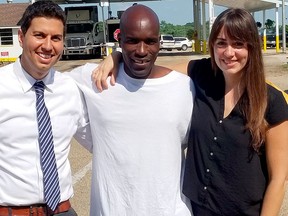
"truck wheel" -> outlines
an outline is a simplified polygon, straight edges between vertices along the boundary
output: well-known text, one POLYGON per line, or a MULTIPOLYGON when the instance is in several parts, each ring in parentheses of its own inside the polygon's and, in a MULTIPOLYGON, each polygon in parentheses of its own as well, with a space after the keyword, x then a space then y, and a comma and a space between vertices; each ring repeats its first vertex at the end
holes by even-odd
POLYGON ((183 46, 182 44, 182 50, 185 51, 188 49, 188 46, 184 44, 183 46))
POLYGON ((66 55, 62 55, 61 59, 64 60, 68 60, 68 56, 66 55))
POLYGON ((101 47, 96 47, 98 48, 94 48, 93 53, 93 57, 96 58, 101 58, 101 47))

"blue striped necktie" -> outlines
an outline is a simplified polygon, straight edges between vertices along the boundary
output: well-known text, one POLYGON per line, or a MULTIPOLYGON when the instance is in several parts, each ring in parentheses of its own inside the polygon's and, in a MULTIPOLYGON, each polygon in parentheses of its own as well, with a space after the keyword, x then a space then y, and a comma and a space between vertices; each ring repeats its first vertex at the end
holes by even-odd
POLYGON ((50 119, 49 113, 46 107, 44 100, 44 92, 45 84, 41 81, 34 83, 34 87, 36 94, 36 106, 38 126, 39 136, 39 140, 41 159, 41 164, 43 173, 44 189, 44 196, 48 207, 53 211, 55 210, 60 201, 60 194, 59 179, 57 169, 55 156, 54 149, 52 129, 50 119))

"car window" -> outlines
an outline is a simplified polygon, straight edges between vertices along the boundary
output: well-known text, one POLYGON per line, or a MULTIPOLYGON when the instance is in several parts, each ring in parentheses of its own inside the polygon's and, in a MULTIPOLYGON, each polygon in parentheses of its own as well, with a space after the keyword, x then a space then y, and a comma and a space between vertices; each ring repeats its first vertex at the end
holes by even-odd
POLYGON ((267 40, 273 41, 276 40, 275 37, 275 35, 267 35, 267 40))
POLYGON ((185 41, 187 39, 185 38, 175 38, 175 41, 185 41))
POLYGON ((172 36, 163 36, 163 40, 174 40, 172 36))

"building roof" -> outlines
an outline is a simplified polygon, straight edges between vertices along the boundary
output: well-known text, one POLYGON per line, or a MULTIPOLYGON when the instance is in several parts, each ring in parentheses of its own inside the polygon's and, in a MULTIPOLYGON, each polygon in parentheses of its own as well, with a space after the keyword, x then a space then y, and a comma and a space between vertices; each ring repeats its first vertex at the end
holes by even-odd
POLYGON ((19 26, 17 25, 25 10, 29 5, 29 3, 2 3, 4 4, 0 4, 0 27, 12 27, 19 26))

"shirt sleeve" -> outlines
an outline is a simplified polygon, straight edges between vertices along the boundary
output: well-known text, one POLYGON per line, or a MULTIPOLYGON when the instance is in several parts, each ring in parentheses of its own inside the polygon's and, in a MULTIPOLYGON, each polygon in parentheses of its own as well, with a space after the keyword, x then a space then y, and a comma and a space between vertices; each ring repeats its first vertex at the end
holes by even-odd
POLYGON ((287 120, 288 120, 288 97, 286 93, 282 91, 272 84, 268 82, 267 86, 268 92, 268 101, 266 117, 267 122, 271 125, 275 125, 287 120))
POLYGON ((78 128, 74 136, 74 137, 77 141, 80 144, 89 151, 92 152, 93 148, 92 132, 91 131, 88 113, 87 107, 83 93, 79 90, 80 91, 81 99, 81 104, 80 102, 81 107, 80 110, 81 116, 78 123, 78 128))
POLYGON ((90 124, 89 124, 84 127, 79 128, 74 136, 74 137, 78 143, 88 150, 91 154, 93 150, 93 144, 92 135, 91 131, 90 124))
POLYGON ((188 64, 187 72, 189 77, 193 80, 200 76, 200 77, 207 74, 207 73, 211 73, 212 69, 211 63, 211 59, 209 58, 204 58, 196 60, 191 60, 188 64))
POLYGON ((82 74, 84 70, 85 66, 86 65, 82 65, 82 66, 77 67, 72 70, 69 72, 64 72, 68 75, 72 78, 73 78, 76 83, 79 82, 81 82, 83 74, 82 74))
POLYGON ((67 73, 76 83, 78 87, 81 99, 80 108, 81 117, 79 120, 78 125, 78 129, 75 134, 74 137, 80 145, 81 145, 89 151, 92 152, 93 150, 93 145, 92 134, 90 126, 88 111, 84 93, 83 92, 81 87, 85 87, 85 88, 90 85, 87 83, 91 83, 91 76, 93 69, 98 66, 95 64, 85 64, 85 65, 78 67, 67 73))

